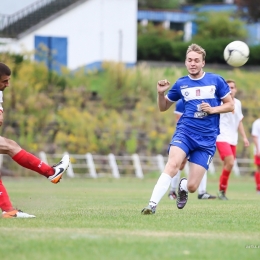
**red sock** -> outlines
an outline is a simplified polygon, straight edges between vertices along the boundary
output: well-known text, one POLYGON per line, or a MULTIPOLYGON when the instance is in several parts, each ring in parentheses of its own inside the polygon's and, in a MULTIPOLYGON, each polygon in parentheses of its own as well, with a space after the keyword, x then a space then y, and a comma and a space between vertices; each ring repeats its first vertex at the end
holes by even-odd
POLYGON ((38 173, 47 177, 48 177, 54 174, 54 169, 45 163, 35 156, 29 153, 24 150, 22 150, 12 157, 12 159, 22 166, 26 168, 34 171, 38 173))
POLYGON ((260 172, 255 172, 255 179, 256 187, 257 191, 260 191, 260 172))
POLYGON ((221 190, 226 192, 226 188, 227 190, 229 176, 231 172, 226 170, 227 169, 223 169, 222 173, 220 177, 219 188, 219 190, 221 190))
POLYGON ((13 207, 8 195, 8 194, 2 182, 2 180, 0 180, 0 207, 2 211, 9 211, 13 209, 13 207))

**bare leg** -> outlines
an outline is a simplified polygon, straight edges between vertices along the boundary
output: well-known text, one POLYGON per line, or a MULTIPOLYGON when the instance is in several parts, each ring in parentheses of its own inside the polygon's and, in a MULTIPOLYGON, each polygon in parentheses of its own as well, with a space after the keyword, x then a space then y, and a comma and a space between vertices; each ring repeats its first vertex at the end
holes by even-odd
POLYGON ((204 175, 206 170, 205 168, 197 164, 193 163, 189 163, 189 174, 187 184, 187 188, 190 193, 194 193, 197 190, 204 175))
POLYGON ((186 156, 186 154, 183 150, 178 147, 174 146, 171 146, 169 153, 169 155, 168 160, 164 169, 164 171, 159 178, 153 190, 152 195, 150 199, 148 207, 144 208, 141 213, 144 214, 150 214, 155 213, 156 206, 157 206, 163 196, 164 196, 168 189, 170 185, 172 177, 174 177, 177 173, 182 163, 186 156))

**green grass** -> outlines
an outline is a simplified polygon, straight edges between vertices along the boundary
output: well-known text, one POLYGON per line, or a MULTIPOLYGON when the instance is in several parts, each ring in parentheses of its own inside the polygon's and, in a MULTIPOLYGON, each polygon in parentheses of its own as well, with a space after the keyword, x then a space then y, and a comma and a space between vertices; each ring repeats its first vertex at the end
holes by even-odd
MULTIPOLYGON (((59 185, 53 185, 41 178, 22 178, 16 179, 2 178, 15 206, 29 213, 37 215, 36 219, 0 219, 0 244, 1 260, 8 259, 63 259, 113 260, 122 259, 126 260, 145 259, 153 260, 182 259, 251 259, 259 259, 260 254, 260 196, 255 193, 254 179, 250 177, 233 178, 230 181, 228 196, 230 201, 202 201, 197 199, 197 194, 190 194, 189 200, 184 210, 178 210, 174 202, 169 200, 166 195, 160 203, 155 215, 144 216, 140 214, 141 209, 146 206, 157 178, 147 178, 141 181, 135 178, 109 179, 71 179, 65 178, 59 185), (252 245, 259 248, 245 248, 252 245)), ((217 176, 208 178, 208 191, 214 194, 217 190, 218 186, 217 176)))

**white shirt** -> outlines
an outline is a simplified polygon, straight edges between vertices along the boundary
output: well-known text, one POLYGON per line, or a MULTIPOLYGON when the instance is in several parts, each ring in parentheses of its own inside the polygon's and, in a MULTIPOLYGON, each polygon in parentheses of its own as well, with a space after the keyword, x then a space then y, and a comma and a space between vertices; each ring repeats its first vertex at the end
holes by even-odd
MULTIPOLYGON (((252 127, 252 133, 251 131, 252 136, 254 136, 258 137, 258 148, 260 148, 260 119, 258 119, 254 121, 252 127)), ((254 149, 255 154, 256 153, 256 149, 254 149)))
POLYGON ((238 127, 240 122, 243 118, 241 102, 238 99, 234 98, 234 110, 233 112, 223 113, 220 114, 220 133, 217 138, 217 142, 226 142, 230 144, 231 145, 237 145, 238 141, 238 127))

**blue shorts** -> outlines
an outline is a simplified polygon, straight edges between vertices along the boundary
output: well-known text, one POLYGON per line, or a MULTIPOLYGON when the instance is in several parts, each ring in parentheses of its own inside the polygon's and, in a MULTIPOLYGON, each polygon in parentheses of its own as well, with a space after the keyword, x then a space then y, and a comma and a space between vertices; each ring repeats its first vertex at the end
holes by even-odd
POLYGON ((188 161, 199 165, 203 167, 207 170, 208 170, 210 162, 211 162, 216 150, 216 137, 214 136, 203 136, 196 134, 192 132, 188 132, 179 131, 177 130, 173 136, 171 141, 170 144, 169 148, 170 150, 170 146, 176 146, 180 148, 186 153, 186 157, 188 158, 188 161))

